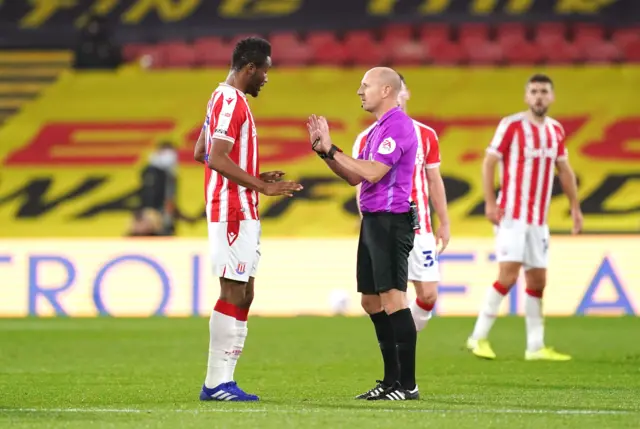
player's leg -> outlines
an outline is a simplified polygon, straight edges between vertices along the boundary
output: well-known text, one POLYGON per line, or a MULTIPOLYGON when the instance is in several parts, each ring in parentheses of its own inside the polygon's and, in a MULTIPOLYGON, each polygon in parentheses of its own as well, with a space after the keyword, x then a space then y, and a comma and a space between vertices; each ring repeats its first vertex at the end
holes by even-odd
POLYGON ((411 400, 420 398, 415 376, 417 331, 410 310, 407 306, 406 295, 408 280, 408 258, 414 244, 414 233, 408 219, 398 216, 392 216, 383 220, 390 223, 379 229, 379 242, 375 253, 372 257, 376 289, 380 294, 382 305, 387 313, 393 327, 400 366, 399 382, 378 396, 368 399, 372 400, 411 400))
POLYGON ((547 226, 531 226, 527 233, 527 242, 524 259, 526 287, 525 304, 525 316, 527 340, 527 346, 525 354, 525 360, 537 360, 566 361, 572 359, 569 355, 558 353, 554 349, 545 346, 544 337, 544 321, 542 307, 542 300, 547 280, 549 233, 547 226))
POLYGON ((437 296, 437 288, 440 278, 435 239, 432 234, 424 233, 415 235, 413 248, 408 259, 409 280, 413 282, 416 292, 416 299, 411 302, 409 306, 417 331, 422 331, 432 316, 432 312, 436 302, 437 296))
POLYGON ((399 374, 399 364, 394 333, 390 318, 383 309, 380 297, 375 291, 375 284, 373 274, 373 268, 368 245, 365 239, 365 229, 364 225, 374 221, 370 218, 362 219, 357 258, 357 283, 358 291, 361 295, 361 303, 364 310, 369 316, 374 326, 384 365, 384 374, 382 380, 378 380, 373 388, 355 398, 360 399, 366 399, 381 393, 398 380, 399 374))
POLYGON ((472 333, 467 342, 467 348, 476 356, 487 359, 494 359, 496 356, 488 341, 489 334, 497 317, 501 303, 517 280, 524 257, 526 226, 516 222, 503 222, 497 229, 496 239, 497 249, 497 259, 499 263, 499 271, 498 278, 488 290, 482 305, 472 333))
POLYGON ((432 317, 433 309, 437 300, 438 281, 432 281, 428 282, 422 281, 412 281, 416 291, 416 299, 410 303, 410 308, 416 329, 418 332, 424 329, 429 321, 432 317))
POLYGON ((200 396, 200 400, 241 401, 253 401, 259 399, 254 395, 249 395, 237 388, 231 377, 230 366, 236 364, 231 362, 234 351, 238 345, 238 319, 247 319, 244 307, 247 303, 247 284, 255 262, 259 228, 251 221, 213 223, 209 225, 210 252, 214 270, 220 281, 220 295, 212 312, 209 325, 210 331, 209 357, 205 382, 200 396))

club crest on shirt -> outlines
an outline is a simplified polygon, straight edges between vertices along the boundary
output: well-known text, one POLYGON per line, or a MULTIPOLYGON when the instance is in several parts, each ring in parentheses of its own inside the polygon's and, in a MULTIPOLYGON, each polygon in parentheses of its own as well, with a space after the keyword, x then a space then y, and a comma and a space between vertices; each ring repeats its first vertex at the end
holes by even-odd
POLYGON ((396 146, 396 142, 390 137, 389 137, 382 141, 378 148, 378 153, 385 155, 390 154, 395 150, 396 146))

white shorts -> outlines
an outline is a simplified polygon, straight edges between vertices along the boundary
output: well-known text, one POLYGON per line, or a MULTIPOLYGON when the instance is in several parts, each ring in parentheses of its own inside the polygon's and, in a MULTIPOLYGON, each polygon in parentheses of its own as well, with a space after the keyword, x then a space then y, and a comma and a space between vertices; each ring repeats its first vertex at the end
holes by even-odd
POLYGON ((523 264, 525 270, 533 268, 547 268, 548 264, 549 229, 547 225, 527 225, 526 222, 506 219, 501 222, 499 226, 494 229, 496 236, 496 258, 498 262, 519 262, 523 264))
POLYGON ((421 234, 415 234, 414 242, 414 246, 408 258, 408 270, 409 274, 407 278, 411 281, 432 282, 438 282, 440 278, 439 266, 437 258, 437 251, 435 237, 430 233, 423 233, 421 234))
POLYGON ((208 227, 210 256, 214 274, 219 277, 247 283, 250 277, 255 277, 260 258, 260 244, 261 226, 259 220, 244 220, 231 222, 209 222, 208 227))

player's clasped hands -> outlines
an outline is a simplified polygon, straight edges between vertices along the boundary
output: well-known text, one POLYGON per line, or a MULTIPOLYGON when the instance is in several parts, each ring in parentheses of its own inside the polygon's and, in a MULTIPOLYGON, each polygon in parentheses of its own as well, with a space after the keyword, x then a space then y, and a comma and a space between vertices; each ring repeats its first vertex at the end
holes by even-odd
POLYGON ((332 143, 330 136, 327 119, 321 116, 319 117, 314 114, 310 116, 307 125, 312 146, 313 150, 319 153, 327 153, 331 148, 332 143))
POLYGON ((285 181, 281 180, 285 173, 281 171, 271 171, 269 172, 261 173, 260 178, 265 184, 262 188, 261 193, 268 196, 280 196, 284 195, 292 198, 294 192, 297 192, 303 189, 303 186, 293 181, 285 181))

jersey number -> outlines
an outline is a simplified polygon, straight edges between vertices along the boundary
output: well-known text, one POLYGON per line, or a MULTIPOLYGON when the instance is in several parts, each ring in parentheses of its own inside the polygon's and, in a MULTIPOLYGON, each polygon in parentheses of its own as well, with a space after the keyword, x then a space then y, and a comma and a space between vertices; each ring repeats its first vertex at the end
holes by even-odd
POLYGON ((425 255, 425 260, 424 267, 429 268, 433 266, 436 260, 436 256, 435 256, 433 251, 431 250, 421 252, 425 255))

